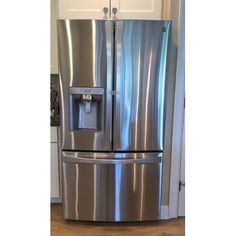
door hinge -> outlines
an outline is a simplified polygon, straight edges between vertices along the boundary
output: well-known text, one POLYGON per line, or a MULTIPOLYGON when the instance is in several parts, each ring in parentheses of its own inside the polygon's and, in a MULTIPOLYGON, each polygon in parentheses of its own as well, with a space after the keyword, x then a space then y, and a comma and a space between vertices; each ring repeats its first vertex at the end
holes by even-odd
POLYGON ((179 181, 179 191, 181 191, 181 186, 185 187, 185 183, 184 183, 181 181, 179 181))

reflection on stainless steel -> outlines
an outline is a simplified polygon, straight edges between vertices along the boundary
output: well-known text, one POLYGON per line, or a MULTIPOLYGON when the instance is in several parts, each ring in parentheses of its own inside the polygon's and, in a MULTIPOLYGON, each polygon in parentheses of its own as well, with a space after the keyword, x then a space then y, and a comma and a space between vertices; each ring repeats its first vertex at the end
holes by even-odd
POLYGON ((96 218, 96 212, 97 202, 96 204, 97 200, 96 202, 97 197, 96 197, 97 181, 97 167, 95 164, 93 168, 94 168, 93 172, 94 170, 94 181, 93 179, 94 187, 93 192, 94 196, 93 197, 94 205, 93 209, 94 207, 93 212, 93 219, 95 222, 96 218))
POLYGON ((79 150, 111 150, 110 140, 111 140, 112 97, 111 93, 106 93, 112 91, 112 22, 108 21, 103 21, 83 20, 79 21, 73 20, 59 20, 58 26, 59 38, 59 57, 61 86, 62 114, 62 135, 63 133, 62 146, 63 149, 79 150), (106 109, 104 109, 104 114, 101 114, 104 119, 104 129, 102 133, 100 130, 95 130, 88 132, 84 131, 83 129, 74 131, 69 129, 70 117, 71 116, 69 106, 69 87, 90 87, 103 88, 105 89, 104 98, 106 109))
POLYGON ((114 142, 115 146, 115 150, 145 151, 146 150, 163 150, 163 131, 164 109, 165 85, 165 77, 167 50, 170 22, 160 21, 116 21, 117 28, 116 39, 116 89, 118 93, 115 99, 115 122, 114 126, 115 138, 114 142))
POLYGON ((63 207, 64 215, 68 215, 68 209, 67 204, 64 204, 68 202, 68 198, 67 194, 68 194, 67 184, 65 184, 65 179, 69 177, 66 176, 66 172, 65 165, 62 165, 63 181, 63 185, 62 183, 63 189, 63 207))
POLYGON ((75 207, 76 219, 78 219, 78 209, 79 195, 77 185, 78 187, 79 181, 79 168, 78 164, 75 164, 76 172, 76 176, 75 187, 76 191, 75 200, 75 207))
MULTIPOLYGON (((161 182, 160 170, 162 163, 162 154, 152 153, 151 157, 145 153, 138 153, 137 159, 142 160, 136 166, 136 190, 132 188, 134 176, 132 163, 127 163, 125 158, 118 159, 110 153, 95 153, 96 157, 91 158, 87 158, 88 163, 80 162, 80 153, 75 153, 63 152, 63 168, 64 172, 63 187, 64 195, 68 196, 63 200, 64 214, 65 219, 87 220, 100 221, 134 221, 155 220, 160 218, 160 207, 159 203, 161 182), (77 162, 71 162, 70 158, 67 160, 68 155, 78 157, 77 162), (104 163, 104 157, 108 162, 111 158, 112 162, 104 163), (148 162, 149 157, 153 162, 148 162), (76 197, 79 196, 79 201, 76 197)), ((92 153, 82 153, 83 156, 88 156, 92 157, 92 153)), ((121 154, 119 156, 130 156, 127 153, 121 154)), ((134 157, 133 153, 130 157, 134 157)))
POLYGON ((160 218, 162 176, 163 142, 165 108, 166 84, 165 80, 168 42, 169 38, 170 22, 166 21, 149 21, 131 20, 123 21, 87 20, 58 20, 61 106, 62 142, 63 188, 63 209, 65 219, 97 221, 133 221, 156 220, 160 218))

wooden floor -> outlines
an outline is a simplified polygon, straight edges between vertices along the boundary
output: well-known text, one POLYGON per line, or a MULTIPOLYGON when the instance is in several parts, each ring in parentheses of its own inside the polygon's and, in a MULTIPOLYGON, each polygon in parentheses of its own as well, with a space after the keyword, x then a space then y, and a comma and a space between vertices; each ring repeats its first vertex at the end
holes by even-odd
POLYGON ((53 204, 51 207, 51 236, 116 236, 120 235, 125 236, 141 236, 145 235, 150 236, 184 236, 185 220, 184 218, 180 218, 176 219, 159 221, 155 222, 131 223, 88 223, 73 221, 64 221, 62 215, 62 206, 59 204, 53 204))

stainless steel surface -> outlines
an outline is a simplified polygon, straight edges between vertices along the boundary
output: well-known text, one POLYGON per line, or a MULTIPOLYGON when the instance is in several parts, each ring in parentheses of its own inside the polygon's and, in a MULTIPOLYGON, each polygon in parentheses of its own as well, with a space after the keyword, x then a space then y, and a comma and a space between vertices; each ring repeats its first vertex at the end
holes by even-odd
POLYGON ((104 93, 104 89, 102 88, 96 88, 80 87, 70 87, 69 90, 71 94, 84 94, 88 95, 93 94, 103 95, 104 93))
POLYGON ((156 220, 160 218, 160 199, 162 159, 162 154, 158 153, 131 153, 133 154, 123 153, 116 154, 108 153, 79 153, 63 152, 63 205, 64 219, 97 221, 133 221, 156 220), (71 157, 78 160, 71 161, 71 157), (133 158, 133 163, 128 161, 133 158), (152 162, 146 162, 151 158, 152 162))
POLYGON ((61 100, 61 112, 62 144, 62 149, 79 150, 111 150, 111 137, 112 101, 112 61, 113 46, 112 37, 112 22, 110 21, 80 20, 58 20, 59 46, 59 56, 60 78, 61 100), (70 130, 69 123, 70 118, 69 99, 69 89, 74 87, 104 88, 104 103, 105 105, 103 117, 104 130, 92 130, 88 131, 80 130, 70 130))
MULTIPOLYGON (((166 21, 142 21, 138 20, 118 21, 92 20, 58 20, 59 42, 59 60, 60 72, 62 141, 63 197, 64 215, 65 219, 100 221, 132 221, 155 220, 160 219, 160 207, 161 195, 164 121, 165 108, 166 64, 170 22, 166 21)), ((117 9, 111 9, 115 16, 117 9)))
POLYGON ((113 164, 120 163, 120 164, 124 163, 128 164, 141 163, 150 163, 161 162, 162 155, 161 151, 160 153, 105 153, 85 152, 68 152, 64 151, 63 154, 63 161, 68 162, 92 163, 109 164, 113 164))
POLYGON ((163 150, 164 117, 166 64, 168 43, 170 27, 170 22, 166 21, 131 21, 116 21, 116 29, 115 56, 116 62, 115 85, 117 93, 115 97, 114 118, 114 150, 145 151, 149 150, 158 151, 163 150))

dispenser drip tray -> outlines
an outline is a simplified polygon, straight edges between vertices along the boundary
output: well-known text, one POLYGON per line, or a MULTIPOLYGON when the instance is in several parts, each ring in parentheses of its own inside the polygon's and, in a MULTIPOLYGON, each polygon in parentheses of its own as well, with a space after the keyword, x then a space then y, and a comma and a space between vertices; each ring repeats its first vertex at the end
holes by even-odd
POLYGON ((98 123, 98 102, 89 103, 91 102, 89 102, 79 103, 79 111, 78 128, 81 129, 95 129, 97 130, 99 128, 98 123))

